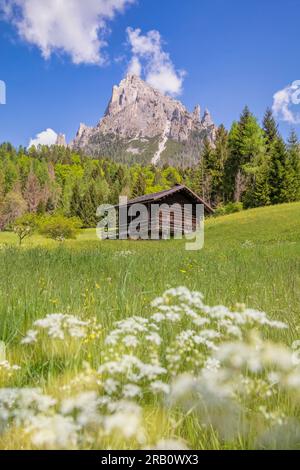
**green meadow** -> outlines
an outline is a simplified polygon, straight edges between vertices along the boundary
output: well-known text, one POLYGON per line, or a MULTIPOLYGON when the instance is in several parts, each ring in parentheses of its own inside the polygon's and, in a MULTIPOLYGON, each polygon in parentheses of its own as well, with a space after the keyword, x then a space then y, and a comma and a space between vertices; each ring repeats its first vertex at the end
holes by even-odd
POLYGON ((19 249, 16 235, 9 233, 0 233, 0 290, 1 298, 0 313, 2 336, 5 341, 11 341, 16 326, 20 329, 28 326, 31 321, 48 313, 70 311, 77 314, 84 312, 90 315, 97 315, 100 321, 109 326, 115 321, 126 316, 144 313, 150 301, 168 288, 184 285, 193 290, 201 291, 210 304, 230 305, 240 302, 265 311, 272 317, 289 322, 293 326, 294 334, 300 319, 300 203, 247 211, 206 221, 204 250, 198 251, 185 251, 185 241, 99 241, 93 229, 82 231, 75 241, 60 243, 38 236, 26 240, 23 247, 19 249), (125 256, 121 254, 127 251, 132 252, 125 256))
MULTIPOLYGON (((82 370, 82 363, 87 360, 94 369, 100 364, 104 335, 112 329, 115 322, 133 316, 148 317, 151 313, 150 302, 169 288, 185 286, 192 291, 201 291, 204 295, 206 304, 233 307, 237 302, 267 313, 271 320, 280 320, 286 322, 290 328, 283 330, 265 330, 265 336, 288 345, 300 338, 300 203, 296 203, 246 211, 231 215, 207 220, 205 228, 205 248, 200 251, 185 251, 185 240, 155 241, 99 241, 94 230, 81 231, 76 240, 60 243, 37 236, 27 239, 22 247, 18 247, 17 237, 11 233, 0 233, 0 340, 6 344, 6 358, 10 363, 20 365, 21 371, 8 377, 0 376, 1 387, 40 387, 48 393, 62 393, 56 391, 82 370), (103 336, 75 350, 70 349, 70 354, 47 354, 42 346, 29 350, 27 346, 20 345, 20 341, 34 321, 54 313, 72 314, 84 320, 95 318, 102 326, 103 336)), ((232 444, 225 443, 214 433, 205 437, 194 419, 188 417, 179 434, 191 448, 243 448, 251 445, 240 438, 232 444)), ((5 448, 30 448, 31 444, 25 439, 9 432, 0 437, 0 447, 5 448)), ((94 448, 101 445, 113 445, 100 443, 93 443, 88 446, 94 448)), ((164 436, 170 436, 167 425, 164 436)))

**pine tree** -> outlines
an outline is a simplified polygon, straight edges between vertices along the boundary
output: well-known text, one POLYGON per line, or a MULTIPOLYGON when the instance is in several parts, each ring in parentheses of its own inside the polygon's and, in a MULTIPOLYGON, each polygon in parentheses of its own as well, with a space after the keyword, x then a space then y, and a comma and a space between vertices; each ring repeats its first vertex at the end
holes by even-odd
POLYGON ((252 114, 248 114, 248 108, 246 108, 246 116, 245 111, 241 118, 239 128, 240 126, 239 135, 239 148, 241 161, 241 165, 248 165, 252 163, 255 158, 261 155, 265 152, 265 144, 262 130, 258 123, 256 118, 252 114))
POLYGON ((272 111, 268 108, 265 113, 263 121, 263 134, 265 145, 264 151, 258 152, 249 164, 244 167, 248 175, 248 187, 243 198, 244 207, 258 207, 268 205, 271 203, 270 172, 271 161, 275 151, 273 146, 277 145, 279 137, 278 127, 273 115, 272 111))
POLYGON ((284 194, 284 199, 288 202, 292 202, 300 200, 300 148, 298 139, 297 135, 293 129, 289 136, 287 149, 288 149, 287 165, 286 172, 284 194))
POLYGON ((239 146, 240 136, 240 127, 238 122, 233 122, 231 129, 228 136, 228 157, 225 163, 224 174, 224 184, 225 200, 226 202, 233 201, 235 189, 236 176, 237 176, 240 165, 240 150, 239 146))
POLYGON ((132 190, 132 197, 135 198, 144 195, 146 191, 146 187, 147 187, 145 178, 142 172, 141 171, 138 175, 136 182, 132 190))
POLYGON ((255 164, 253 163, 251 167, 252 168, 248 167, 248 179, 250 177, 251 185, 248 180, 248 186, 243 196, 243 204, 245 208, 251 208, 265 206, 270 205, 271 201, 270 198, 269 175, 269 166, 270 158, 265 154, 257 158, 255 164))
POLYGON ((214 205, 219 204, 225 200, 224 187, 224 170, 228 157, 228 133, 223 125, 220 125, 217 131, 216 136, 214 154, 214 161, 212 191, 213 194, 212 197, 214 205))
POLYGON ((70 208, 69 212, 71 217, 77 217, 81 218, 82 214, 81 213, 82 206, 82 202, 79 185, 77 181, 73 187, 70 203, 70 208))
POLYGON ((80 217, 83 223, 84 227, 88 228, 92 228, 96 227, 97 223, 97 219, 98 199, 96 189, 94 184, 92 183, 89 187, 84 196, 81 202, 80 209, 80 217))
POLYGON ((114 185, 118 190, 120 194, 125 184, 125 172, 123 167, 121 166, 119 166, 114 178, 114 185))
POLYGON ((271 147, 278 138, 279 137, 278 126, 274 118, 272 110, 268 107, 267 109, 264 116, 263 123, 263 129, 265 140, 267 153, 269 151, 271 147))
POLYGON ((200 194, 207 203, 211 204, 212 188, 212 170, 214 167, 214 155, 213 148, 209 140, 206 136, 203 143, 203 148, 199 165, 198 173, 200 179, 199 183, 200 189, 200 194))
POLYGON ((229 155, 225 167, 225 192, 227 200, 234 200, 238 202, 242 199, 245 192, 253 192, 253 187, 254 181, 253 176, 253 167, 257 166, 257 162, 265 152, 265 143, 263 133, 256 119, 246 106, 243 111, 238 123, 234 122, 229 134, 228 141, 229 155))
POLYGON ((195 193, 202 197, 203 197, 203 177, 204 171, 203 173, 202 158, 197 165, 191 168, 185 170, 183 180, 184 178, 184 184, 191 188, 195 193))
POLYGON ((214 148, 208 138, 205 138, 200 162, 197 171, 198 184, 199 188, 198 194, 202 195, 204 200, 213 206, 216 206, 224 200, 224 168, 228 155, 228 134, 224 126, 222 124, 217 130, 214 148))
POLYGON ((44 215, 45 211, 45 206, 46 208, 45 202, 42 200, 41 199, 37 207, 37 211, 36 211, 38 215, 44 215))
POLYGON ((89 191, 91 202, 96 216, 97 208, 98 210, 99 201, 99 197, 97 192, 96 187, 94 183, 92 183, 89 187, 89 191))
POLYGON ((286 187, 287 183, 287 177, 288 155, 287 149, 284 141, 280 136, 272 146, 270 158, 270 163, 269 178, 268 182, 270 190, 270 199, 272 204, 279 204, 287 201, 286 187))
POLYGON ((50 196, 47 200, 45 208, 46 213, 52 213, 55 209, 55 205, 52 198, 50 196))

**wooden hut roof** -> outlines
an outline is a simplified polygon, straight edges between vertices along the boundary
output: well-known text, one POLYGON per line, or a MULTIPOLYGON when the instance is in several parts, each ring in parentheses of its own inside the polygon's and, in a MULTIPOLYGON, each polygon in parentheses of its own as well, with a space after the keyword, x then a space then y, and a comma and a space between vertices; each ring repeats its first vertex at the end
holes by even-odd
POLYGON ((128 207, 130 205, 141 203, 139 204, 148 203, 154 203, 165 200, 165 198, 178 192, 183 192, 185 193, 198 204, 203 204, 208 213, 213 213, 214 211, 211 206, 204 202, 199 196, 186 186, 178 184, 174 187, 168 190, 164 190, 159 192, 146 195, 135 198, 128 201, 127 203, 128 207))

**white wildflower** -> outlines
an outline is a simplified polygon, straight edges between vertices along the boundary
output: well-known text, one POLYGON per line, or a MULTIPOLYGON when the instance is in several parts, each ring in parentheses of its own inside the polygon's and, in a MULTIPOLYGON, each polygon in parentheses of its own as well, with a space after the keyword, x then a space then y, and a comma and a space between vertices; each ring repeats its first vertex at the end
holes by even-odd
POLYGON ((93 392, 85 392, 73 397, 65 399, 62 401, 60 409, 63 415, 76 415, 75 419, 76 423, 83 427, 89 425, 98 423, 100 419, 100 416, 98 412, 98 406, 99 406, 97 393, 92 391, 93 392))
POLYGON ((168 394, 170 393, 170 385, 161 381, 155 381, 150 384, 150 386, 151 390, 156 393, 161 393, 161 392, 167 395, 168 394))
POLYGON ((17 371, 21 369, 21 367, 17 365, 12 365, 6 360, 1 362, 0 363, 0 373, 2 369, 2 371, 9 372, 9 373, 17 371))
POLYGON ((104 429, 107 434, 111 434, 115 432, 122 435, 126 439, 138 438, 139 439, 143 436, 141 408, 137 406, 128 405, 125 401, 124 403, 120 402, 122 403, 116 404, 114 413, 110 416, 105 416, 103 424, 104 425, 104 429))
POLYGON ((103 387, 105 391, 108 395, 112 395, 113 394, 117 391, 119 384, 120 383, 111 378, 109 378, 104 382, 103 387))
POLYGON ((21 344, 31 344, 36 342, 37 340, 38 331, 32 330, 28 330, 26 334, 26 335, 21 342, 21 344))
POLYGON ((151 318, 156 322, 159 323, 165 320, 165 315, 161 313, 157 313, 153 314, 151 318))
POLYGON ((152 343, 153 343, 159 347, 162 341, 162 340, 159 334, 154 332, 146 336, 146 341, 147 340, 152 343))
POLYGON ((127 250, 124 250, 116 252, 114 256, 118 258, 126 258, 134 255, 135 253, 133 251, 127 250))
POLYGON ((0 421, 4 427, 11 422, 18 426, 23 424, 33 416, 42 413, 46 413, 54 407, 57 401, 48 395, 44 395, 40 389, 18 388, 14 388, 8 389, 4 388, 0 388, 0 421))
POLYGON ((136 385, 132 384, 128 384, 123 387, 123 396, 126 398, 134 398, 140 396, 142 391, 140 387, 136 385))
POLYGON ((122 341, 126 347, 130 347, 135 348, 138 346, 139 342, 136 336, 132 335, 128 335, 124 337, 122 341))
POLYGON ((62 341, 68 337, 76 339, 83 339, 91 333, 98 334, 101 326, 92 321, 83 321, 72 315, 67 315, 60 313, 55 314, 49 314, 44 318, 38 320, 33 323, 34 329, 29 330, 21 343, 24 344, 30 344, 36 342, 39 334, 43 331, 45 331, 49 338, 62 341))
POLYGON ((52 416, 47 416, 39 415, 31 418, 30 423, 26 428, 26 432, 30 435, 32 443, 35 447, 46 449, 65 449, 76 448, 78 441, 78 432, 80 428, 74 421, 72 418, 63 416, 59 414, 52 416))
POLYGON ((221 365, 219 361, 217 359, 213 358, 208 358, 204 365, 204 368, 209 370, 213 370, 215 371, 219 369, 221 365))
POLYGON ((190 374, 182 374, 176 378, 172 384, 171 388, 171 392, 172 398, 176 400, 181 398, 185 396, 195 389, 197 382, 196 378, 190 374))
POLYGON ((201 327, 210 323, 210 320, 208 318, 196 316, 198 317, 193 320, 194 325, 199 326, 197 327, 201 327))

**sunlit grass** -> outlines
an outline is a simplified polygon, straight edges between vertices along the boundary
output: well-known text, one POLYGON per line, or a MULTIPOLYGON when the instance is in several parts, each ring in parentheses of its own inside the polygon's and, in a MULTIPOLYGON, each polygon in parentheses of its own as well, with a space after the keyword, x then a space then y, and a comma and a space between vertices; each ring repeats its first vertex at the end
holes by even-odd
MULTIPOLYGON (((19 341, 35 320, 49 314, 58 312, 74 314, 83 319, 97 318, 104 331, 109 331, 115 321, 134 315, 148 316, 150 302, 168 288, 184 285, 190 289, 203 292, 208 303, 232 306, 238 302, 267 312, 270 318, 284 321, 291 327, 287 330, 271 332, 270 336, 289 345, 295 340, 300 338, 300 203, 248 211, 207 221, 205 248, 198 252, 185 251, 185 241, 98 241, 95 230, 81 231, 76 240, 60 243, 35 235, 24 242, 24 246, 19 249, 17 237, 10 233, 0 233, 0 339, 7 345, 7 357, 11 363, 21 365, 22 371, 0 385, 12 387, 33 387, 40 386, 51 393, 58 385, 67 384, 82 368, 82 362, 87 361, 94 367, 98 366, 103 349, 101 340, 84 344, 80 349, 70 351, 69 357, 64 352, 50 357, 39 347, 25 353, 19 341), (117 253, 130 250, 131 255, 121 256, 117 253)), ((186 417, 178 427, 182 429, 181 435, 192 445, 198 448, 219 448, 223 446, 211 432, 208 437, 200 433, 198 424, 194 417, 186 417)), ((19 441, 14 435, 13 440, 0 441, 0 448, 31 447, 25 439, 19 441)), ((160 420, 157 410, 149 410, 148 422, 160 420)), ((162 434, 169 438, 167 424, 162 434)))

